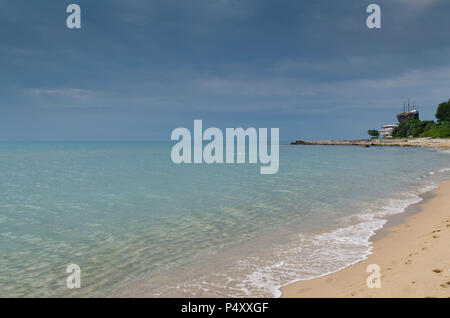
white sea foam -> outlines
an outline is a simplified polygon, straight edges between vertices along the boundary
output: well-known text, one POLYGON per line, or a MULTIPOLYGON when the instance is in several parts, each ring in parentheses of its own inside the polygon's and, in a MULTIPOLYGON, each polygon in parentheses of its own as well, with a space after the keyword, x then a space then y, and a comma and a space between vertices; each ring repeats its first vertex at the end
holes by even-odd
POLYGON ((248 297, 272 296, 277 297, 281 296, 280 288, 287 283, 314 278, 332 273, 366 258, 370 254, 371 248, 369 239, 375 232, 385 224, 386 220, 374 218, 374 215, 361 215, 361 219, 366 219, 366 221, 328 232, 312 236, 299 235, 298 241, 292 243, 286 248, 274 252, 274 258, 279 260, 262 266, 254 266, 262 261, 254 257, 240 262, 236 269, 243 271, 251 269, 239 285, 248 297))
POLYGON ((437 151, 441 153, 450 154, 450 150, 444 149, 436 149, 437 151))
POLYGON ((429 183, 431 184, 428 184, 419 189, 418 192, 421 194, 434 190, 438 188, 438 184, 434 183, 429 183))
POLYGON ((211 297, 221 296, 246 297, 281 297, 280 287, 293 282, 315 278, 335 272, 367 258, 371 253, 372 248, 370 238, 385 225, 388 216, 404 212, 407 207, 423 200, 416 193, 408 192, 403 194, 398 198, 385 200, 377 203, 363 212, 347 217, 344 221, 345 226, 316 235, 307 235, 299 234, 297 239, 287 245, 273 247, 268 255, 247 257, 236 262, 231 270, 225 274, 204 275, 201 279, 185 283, 180 287, 187 291, 194 289, 200 290, 211 297))
POLYGON ((166 158, 171 149, 157 145, 66 145, 35 145, 39 151, 9 150, 12 155, 4 163, 5 172, 0 187, 3 194, 0 221, 3 255, 0 266, 11 279, 7 284, 0 283, 0 294, 11 296, 71 296, 64 283, 51 268, 63 268, 69 258, 73 257, 84 264, 91 277, 91 288, 80 290, 80 296, 94 296, 98 293, 107 294, 118 286, 128 285, 131 280, 145 281, 148 294, 158 296, 187 296, 234 297, 279 296, 279 288, 290 282, 312 278, 331 273, 367 257, 371 253, 370 236, 385 224, 387 216, 401 212, 409 205, 421 199, 416 195, 434 188, 438 182, 448 179, 448 156, 439 152, 416 149, 391 148, 376 153, 357 148, 283 148, 283 170, 270 178, 262 178, 251 169, 241 166, 176 167, 166 158), (400 195, 394 193, 421 186, 423 190, 400 195), (38 272, 34 271, 36 262, 48 264, 38 272), (46 281, 62 281, 58 288, 46 281), (23 287, 23 279, 31 283, 23 287), (48 236, 49 227, 54 235, 48 236))

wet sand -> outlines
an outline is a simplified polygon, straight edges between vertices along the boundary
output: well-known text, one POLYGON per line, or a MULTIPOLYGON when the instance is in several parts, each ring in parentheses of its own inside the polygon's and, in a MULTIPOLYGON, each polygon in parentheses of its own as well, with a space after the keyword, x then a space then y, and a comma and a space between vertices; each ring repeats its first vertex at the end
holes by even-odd
POLYGON ((338 272, 312 280, 302 281, 290 284, 282 288, 283 297, 392 297, 396 298, 411 297, 450 297, 450 182, 446 182, 426 197, 424 201, 414 206, 402 216, 389 221, 391 226, 386 227, 373 238, 373 253, 365 260, 350 266, 338 272), (380 288, 368 288, 367 281, 370 274, 366 270, 370 264, 377 264, 380 269, 380 288))

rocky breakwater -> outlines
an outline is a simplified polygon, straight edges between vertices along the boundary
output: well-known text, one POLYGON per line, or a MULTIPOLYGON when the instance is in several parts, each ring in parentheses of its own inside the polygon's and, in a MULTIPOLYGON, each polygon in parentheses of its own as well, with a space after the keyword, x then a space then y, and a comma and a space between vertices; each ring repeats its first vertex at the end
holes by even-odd
POLYGON ((390 146, 405 147, 428 147, 437 148, 450 149, 450 139, 443 139, 421 138, 411 138, 409 139, 386 139, 364 140, 322 140, 312 141, 298 140, 290 144, 293 145, 325 145, 356 146, 369 147, 373 146, 378 147, 390 146))

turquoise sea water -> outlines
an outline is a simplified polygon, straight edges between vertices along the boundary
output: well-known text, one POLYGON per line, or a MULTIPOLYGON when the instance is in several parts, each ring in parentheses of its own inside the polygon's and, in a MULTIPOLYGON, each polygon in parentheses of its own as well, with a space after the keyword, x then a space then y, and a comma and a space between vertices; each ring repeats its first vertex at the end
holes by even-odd
POLYGON ((429 149, 321 146, 280 146, 280 171, 274 175, 260 175, 258 165, 174 165, 170 158, 170 145, 162 143, 1 143, 0 151, 0 296, 61 296, 65 297, 104 296, 250 296, 278 296, 280 286, 292 281, 311 278, 340 269, 365 257, 370 253, 369 237, 385 223, 386 216, 402 212, 410 204, 420 201, 420 194, 450 178, 450 157, 448 152, 429 149), (81 269, 81 289, 66 288, 66 266, 77 263, 81 269))

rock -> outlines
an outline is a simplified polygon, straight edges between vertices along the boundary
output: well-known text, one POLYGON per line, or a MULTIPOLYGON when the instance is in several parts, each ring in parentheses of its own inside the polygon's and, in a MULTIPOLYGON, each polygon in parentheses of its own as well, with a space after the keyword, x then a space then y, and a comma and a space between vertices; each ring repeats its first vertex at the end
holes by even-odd
POLYGON ((293 145, 348 145, 368 147, 373 146, 382 147, 386 146, 407 147, 428 147, 437 148, 450 149, 450 139, 440 139, 414 138, 412 139, 394 139, 360 140, 322 140, 312 141, 298 140, 290 144, 293 145))

